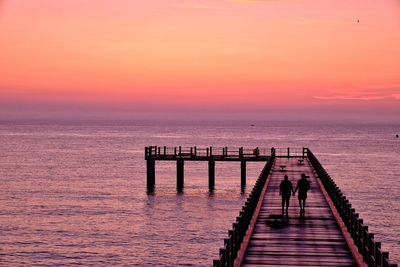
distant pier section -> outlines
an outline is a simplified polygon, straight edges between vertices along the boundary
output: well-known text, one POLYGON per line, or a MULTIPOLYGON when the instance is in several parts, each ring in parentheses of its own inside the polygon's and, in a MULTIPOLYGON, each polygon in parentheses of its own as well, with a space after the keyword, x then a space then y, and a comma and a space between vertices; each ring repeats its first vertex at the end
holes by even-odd
POLYGON ((277 157, 295 157, 304 158, 306 154, 306 148, 259 148, 261 147, 248 148, 238 147, 240 148, 220 147, 199 147, 195 146, 191 147, 184 147, 180 146, 176 147, 158 146, 149 146, 145 148, 145 159, 147 163, 147 188, 148 192, 153 192, 155 187, 155 161, 176 161, 177 173, 177 191, 182 193, 184 186, 184 161, 208 161, 209 185, 209 189, 213 190, 215 186, 215 161, 236 161, 240 162, 241 174, 241 186, 243 190, 246 185, 246 164, 248 161, 253 162, 267 162, 273 154, 277 157))

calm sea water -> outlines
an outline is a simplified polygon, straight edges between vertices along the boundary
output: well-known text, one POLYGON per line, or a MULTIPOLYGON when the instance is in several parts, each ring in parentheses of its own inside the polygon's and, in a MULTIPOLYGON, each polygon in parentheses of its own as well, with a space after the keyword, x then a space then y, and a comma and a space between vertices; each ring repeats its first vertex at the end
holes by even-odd
POLYGON ((128 266, 175 266, 180 265, 209 266, 218 255, 218 250, 227 234, 262 167, 263 163, 248 163, 248 187, 243 195, 240 190, 240 167, 238 163, 216 163, 216 190, 212 195, 208 192, 207 163, 189 162, 185 164, 185 190, 183 194, 176 194, 176 167, 173 162, 156 162, 156 190, 154 195, 147 195, 144 154, 144 147, 148 145, 188 146, 275 147, 310 147, 345 193, 361 216, 393 259, 400 263, 400 139, 395 139, 395 134, 400 132, 400 125, 329 125, 306 123, 259 123, 254 127, 249 127, 250 123, 203 123, 199 125, 184 123, 168 124, 159 122, 145 123, 84 124, 80 123, 56 124, 0 123, 0 266, 31 265, 39 266, 80 265, 107 266, 113 265, 128 266))

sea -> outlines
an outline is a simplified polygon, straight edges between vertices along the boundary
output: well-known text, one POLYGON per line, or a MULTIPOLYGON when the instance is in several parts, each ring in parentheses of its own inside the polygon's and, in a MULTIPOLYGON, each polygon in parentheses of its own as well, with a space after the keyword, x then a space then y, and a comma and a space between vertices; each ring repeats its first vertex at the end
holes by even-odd
POLYGON ((156 187, 153 194, 146 194, 146 163, 144 157, 145 146, 180 146, 248 148, 310 148, 349 199, 370 230, 395 262, 400 263, 400 138, 396 138, 396 134, 400 134, 400 124, 389 124, 305 122, 197 121, 153 121, 126 121, 58 122, 50 121, 0 122, 0 266, 211 266, 213 259, 218 259, 218 253, 264 164, 259 162, 247 164, 247 187, 243 192, 240 187, 240 162, 216 162, 215 191, 208 192, 208 162, 186 162, 184 193, 176 193, 176 166, 174 162, 156 162, 156 187))

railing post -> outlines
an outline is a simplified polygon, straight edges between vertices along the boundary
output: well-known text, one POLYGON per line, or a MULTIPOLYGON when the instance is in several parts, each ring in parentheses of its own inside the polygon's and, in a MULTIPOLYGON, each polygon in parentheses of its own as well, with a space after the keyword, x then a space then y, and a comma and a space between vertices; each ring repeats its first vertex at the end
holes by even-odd
POLYGON ((234 253, 235 249, 234 244, 235 244, 234 239, 234 232, 233 230, 229 230, 228 232, 229 240, 230 254, 230 258, 229 263, 230 261, 230 267, 231 265, 233 267, 234 263, 233 265, 235 258, 235 251, 234 253))
POLYGON ((368 236, 368 256, 369 254, 368 263, 367 261, 368 266, 376 266, 376 262, 375 247, 374 235, 373 233, 369 233, 368 236))
POLYGON ((290 158, 290 148, 288 146, 287 151, 287 157, 290 158))
POLYGON ((164 157, 166 154, 166 146, 164 146, 164 157))
POLYGON ((226 262, 226 266, 230 267, 231 266, 230 264, 231 250, 229 242, 229 239, 227 238, 225 239, 224 240, 225 256, 226 262))
POLYGON ((212 155, 212 145, 210 148, 210 158, 212 155))
POLYGON ((387 252, 382 252, 382 257, 381 266, 384 267, 390 267, 388 266, 390 265, 386 264, 389 258, 389 253, 387 252))
POLYGON ((206 155, 208 158, 209 154, 209 148, 207 146, 206 151, 206 155))
POLYGON ((181 156, 181 146, 179 146, 179 156, 181 156))
POLYGON ((350 220, 350 233, 354 241, 354 230, 355 228, 354 226, 355 222, 354 224, 355 216, 355 209, 353 208, 351 209, 350 220))
POLYGON ((198 147, 194 146, 194 155, 197 156, 197 148, 198 147))
POLYGON ((176 158, 177 154, 177 147, 174 147, 174 155, 176 158))
POLYGON ((362 250, 363 238, 362 234, 363 234, 362 230, 363 224, 363 219, 361 218, 358 219, 357 230, 357 245, 359 249, 358 249, 361 254, 362 254, 362 250))
POLYGON ((366 262, 368 262, 369 256, 369 252, 368 245, 369 247, 368 232, 368 226, 363 226, 362 229, 362 245, 363 243, 362 253, 366 262))
POLYGON ((375 242, 375 254, 376 256, 375 261, 376 265, 382 267, 382 257, 381 246, 381 242, 375 242))
POLYGON ((220 249, 220 254, 219 252, 220 256, 220 265, 222 266, 226 266, 226 253, 225 249, 220 249))
POLYGON ((234 253, 233 258, 236 259, 238 251, 240 248, 240 244, 238 242, 238 222, 237 224, 236 222, 232 224, 232 226, 233 232, 232 230, 233 235, 234 253))

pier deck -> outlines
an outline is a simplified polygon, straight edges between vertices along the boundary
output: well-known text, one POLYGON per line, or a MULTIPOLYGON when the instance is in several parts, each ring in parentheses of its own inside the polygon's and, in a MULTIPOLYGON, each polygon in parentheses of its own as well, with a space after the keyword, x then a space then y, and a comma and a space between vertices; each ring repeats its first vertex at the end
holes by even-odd
POLYGON ((304 164, 300 164, 296 158, 277 158, 266 185, 266 192, 256 221, 243 258, 242 266, 258 266, 263 265, 268 266, 357 266, 357 265, 335 218, 323 194, 308 160, 304 160, 304 164), (310 176, 311 188, 308 194, 305 216, 300 216, 297 194, 290 199, 289 215, 287 219, 278 218, 286 224, 281 227, 271 226, 275 217, 281 215, 281 198, 279 194, 279 185, 286 173, 295 188, 301 173, 310 176), (278 166, 287 166, 284 171, 278 166))

